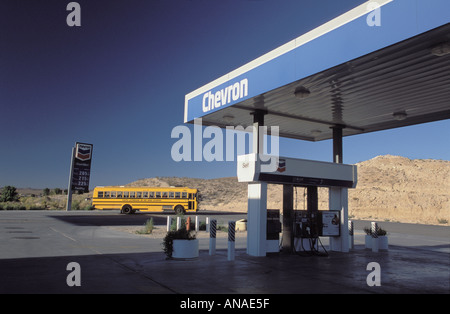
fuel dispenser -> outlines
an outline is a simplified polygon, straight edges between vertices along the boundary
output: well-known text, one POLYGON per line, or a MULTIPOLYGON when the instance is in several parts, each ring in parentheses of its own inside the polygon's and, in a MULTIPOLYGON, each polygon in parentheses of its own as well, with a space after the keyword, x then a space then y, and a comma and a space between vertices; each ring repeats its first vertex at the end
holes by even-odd
POLYGON ((315 211, 301 210, 299 211, 295 211, 294 226, 294 248, 296 252, 305 252, 318 253, 319 249, 320 237, 326 236, 327 237, 340 237, 340 211, 315 211))
POLYGON ((267 209, 267 220, 266 251, 268 253, 277 253, 281 250, 279 248, 280 240, 280 232, 282 231, 280 219, 280 210, 274 209, 267 209))
POLYGON ((332 250, 344 252, 348 251, 348 233, 343 232, 347 228, 348 218, 348 201, 347 188, 356 188, 357 180, 357 167, 353 165, 265 155, 252 153, 245 155, 238 156, 237 169, 238 182, 248 182, 248 219, 247 252, 252 255, 263 256, 267 253, 279 251, 279 233, 279 212, 277 218, 267 208, 267 184, 283 184, 283 239, 282 243, 283 251, 316 251, 320 240, 320 236, 330 237, 330 246, 332 250), (307 187, 308 197, 308 205, 306 211, 294 211, 293 204, 293 187, 307 187), (318 187, 324 187, 329 188, 329 211, 318 211, 318 187))

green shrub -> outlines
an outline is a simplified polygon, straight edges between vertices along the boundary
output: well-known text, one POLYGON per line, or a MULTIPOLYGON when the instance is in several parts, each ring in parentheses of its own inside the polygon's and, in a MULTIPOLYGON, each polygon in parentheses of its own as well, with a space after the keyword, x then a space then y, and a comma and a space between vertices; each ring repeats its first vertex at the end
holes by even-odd
POLYGON ((1 192, 0 198, 0 202, 15 202, 19 201, 19 197, 16 188, 13 186, 4 186, 1 192))
POLYGON ((137 234, 150 234, 152 233, 154 229, 154 225, 153 218, 151 218, 146 221, 146 222, 143 229, 136 231, 137 234))
MULTIPOLYGON (((377 232, 378 236, 383 236, 387 235, 387 231, 378 226, 377 232)), ((372 235, 372 231, 370 227, 364 227, 363 229, 367 236, 368 235, 372 235)))

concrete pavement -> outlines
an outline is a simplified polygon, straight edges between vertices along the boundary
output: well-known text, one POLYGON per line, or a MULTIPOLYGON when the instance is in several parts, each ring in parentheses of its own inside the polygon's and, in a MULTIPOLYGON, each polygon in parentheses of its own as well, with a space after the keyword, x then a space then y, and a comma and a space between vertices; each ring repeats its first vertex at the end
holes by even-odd
POLYGON ((329 256, 276 255, 265 257, 250 257, 245 252, 246 238, 237 236, 235 261, 227 261, 226 237, 218 238, 216 255, 208 256, 208 237, 200 238, 200 255, 198 259, 189 261, 166 260, 161 248, 161 239, 152 239, 111 229, 97 222, 107 221, 111 224, 134 224, 137 218, 101 212, 10 212, 0 211, 0 294, 15 293, 112 293, 131 294, 140 293, 163 294, 192 294, 197 297, 208 294, 276 294, 320 293, 449 293, 450 266, 449 237, 424 237, 421 244, 395 245, 395 239, 407 241, 397 234, 390 243, 389 251, 374 253, 363 248, 363 236, 359 231, 355 237, 355 249, 348 253, 330 252, 329 256), (71 274, 66 265, 74 261, 80 265, 80 286, 68 286, 67 281, 71 274), (366 279, 371 278, 372 270, 366 270, 370 262, 376 262, 380 267, 380 286, 369 286, 366 279))

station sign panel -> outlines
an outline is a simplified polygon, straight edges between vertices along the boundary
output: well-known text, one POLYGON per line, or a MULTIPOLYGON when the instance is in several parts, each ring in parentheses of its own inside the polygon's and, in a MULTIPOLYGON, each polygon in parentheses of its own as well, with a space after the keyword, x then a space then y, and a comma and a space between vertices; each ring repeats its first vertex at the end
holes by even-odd
POLYGON ((73 159, 72 174, 72 191, 79 191, 85 193, 89 192, 89 182, 90 178, 91 164, 93 148, 93 144, 81 143, 77 142, 75 147, 73 159))
POLYGON ((300 80, 309 76, 345 63, 441 26, 449 22, 450 1, 446 0, 415 0, 413 6, 410 0, 380 0, 378 1, 369 1, 305 34, 277 48, 258 58, 186 95, 185 102, 184 123, 192 123, 195 119, 205 117, 212 113, 239 103, 300 80), (373 25, 369 20, 376 2, 381 25, 373 25))

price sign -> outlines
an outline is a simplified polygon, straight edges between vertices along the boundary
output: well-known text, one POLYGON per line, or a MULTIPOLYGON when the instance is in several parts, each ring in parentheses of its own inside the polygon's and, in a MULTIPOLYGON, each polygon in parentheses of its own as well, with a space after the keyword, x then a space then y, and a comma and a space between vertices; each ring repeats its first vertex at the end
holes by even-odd
POLYGON ((85 193, 89 192, 89 186, 90 172, 92 156, 93 146, 92 144, 80 143, 77 142, 76 145, 73 158, 72 183, 72 190, 81 191, 85 193))

